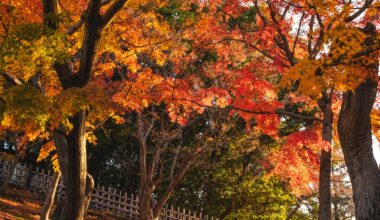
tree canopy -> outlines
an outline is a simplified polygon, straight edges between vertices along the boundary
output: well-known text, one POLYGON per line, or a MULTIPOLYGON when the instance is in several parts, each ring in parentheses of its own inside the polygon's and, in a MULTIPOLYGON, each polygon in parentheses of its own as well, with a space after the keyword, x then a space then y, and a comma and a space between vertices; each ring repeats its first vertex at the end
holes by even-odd
MULTIPOLYGON (((369 0, 362 1, 246 0, 189 1, 173 0, 33 0, 23 1, 5 0, 0 5, 0 63, 0 136, 14 135, 16 153, 21 155, 32 143, 42 143, 37 162, 50 158, 55 172, 60 172, 68 191, 63 210, 59 219, 83 219, 90 200, 92 174, 97 182, 106 183, 138 194, 141 219, 157 219, 166 202, 178 202, 187 207, 200 209, 225 218, 272 219, 294 217, 290 207, 295 206, 299 216, 303 214, 299 204, 308 200, 310 204, 319 192, 319 219, 331 219, 331 188, 332 152, 342 149, 352 181, 363 158, 356 158, 352 145, 359 146, 358 136, 367 138, 368 147, 372 147, 371 131, 378 138, 378 106, 372 107, 376 97, 380 46, 379 23, 379 1, 369 0), (191 197, 203 206, 188 205, 191 197), (204 182, 192 183, 190 178, 200 178, 204 182), (362 136, 358 128, 367 131, 362 136)), ((380 205, 375 206, 373 213, 380 217, 380 205)), ((361 206, 359 201, 354 201, 358 211, 361 206)), ((354 183, 354 195, 359 184, 354 183)), ((380 192, 375 190, 370 195, 380 192)))

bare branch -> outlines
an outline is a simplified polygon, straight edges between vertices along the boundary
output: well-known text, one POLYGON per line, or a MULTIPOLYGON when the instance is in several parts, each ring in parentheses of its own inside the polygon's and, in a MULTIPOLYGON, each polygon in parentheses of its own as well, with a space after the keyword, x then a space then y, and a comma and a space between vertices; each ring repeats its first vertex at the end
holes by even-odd
POLYGON ((263 22, 265 27, 266 25, 267 27, 268 23, 267 20, 263 14, 262 14, 258 4, 258 0, 255 0, 254 4, 255 6, 255 8, 259 16, 263 22))
POLYGON ((283 50, 291 66, 295 65, 295 60, 292 53, 290 49, 288 40, 284 33, 283 33, 281 29, 280 24, 276 17, 277 13, 275 12, 273 7, 269 1, 267 1, 268 7, 270 11, 270 15, 272 20, 275 24, 278 35, 278 37, 275 37, 275 40, 280 48, 283 50), (280 41, 281 39, 281 43, 280 41))
POLYGON ((373 2, 375 0, 366 0, 362 7, 357 11, 353 14, 347 17, 344 21, 348 23, 349 22, 353 21, 354 20, 362 14, 366 9, 370 7, 370 6, 373 2))
POLYGON ((292 53, 294 58, 295 52, 296 47, 300 32, 302 24, 303 18, 305 14, 304 12, 303 12, 300 19, 297 32, 293 46, 292 53))
POLYGON ((116 0, 108 9, 104 14, 102 17, 102 27, 106 27, 112 20, 118 11, 124 6, 127 1, 128 0, 116 0))
MULTIPOLYGON (((143 127, 142 116, 140 112, 137 112, 137 138, 139 143, 140 153, 139 157, 140 157, 139 161, 141 173, 140 188, 141 189, 145 189, 145 186, 147 182, 147 162, 146 158, 147 154, 147 148, 146 143, 143 137, 144 136, 143 131, 143 127)), ((141 197, 143 192, 141 192, 140 191, 141 197)))
POLYGON ((69 27, 66 32, 68 35, 72 35, 73 34, 81 28, 85 21, 87 16, 87 10, 85 10, 78 21, 72 26, 69 27))
POLYGON ((0 75, 1 75, 10 83, 14 85, 22 85, 23 83, 15 76, 9 73, 2 71, 0 71, 0 75))
POLYGON ((296 8, 301 9, 306 8, 300 5, 298 5, 294 3, 283 0, 281 0, 282 2, 288 5, 292 6, 296 8))
POLYGON ((216 106, 210 106, 199 103, 197 101, 185 99, 176 99, 175 97, 171 97, 175 100, 188 102, 192 103, 201 107, 213 109, 231 109, 240 111, 248 113, 257 115, 264 114, 280 114, 293 116, 293 117, 306 120, 318 121, 322 121, 318 118, 313 116, 309 116, 301 115, 302 114, 286 111, 281 109, 277 109, 273 111, 255 111, 247 109, 239 108, 241 107, 231 106, 231 105, 224 108, 216 106))
POLYGON ((174 152, 173 161, 171 166, 169 176, 171 182, 173 179, 175 167, 177 166, 177 162, 179 153, 183 142, 182 132, 183 132, 181 128, 179 136, 180 138, 180 142, 176 148, 174 152))
POLYGON ((96 45, 100 37, 101 29, 100 9, 101 5, 101 0, 90 0, 87 11, 87 16, 85 20, 85 29, 84 33, 83 42, 79 70, 77 77, 72 80, 71 81, 72 86, 81 87, 85 86, 91 80, 92 76, 93 63, 95 58, 96 45))
POLYGON ((179 169, 179 173, 173 178, 162 197, 154 207, 153 216, 158 216, 167 201, 175 188, 179 182, 187 172, 190 166, 197 157, 203 152, 207 149, 207 145, 206 147, 196 147, 188 157, 183 160, 179 169))
POLYGON ((286 15, 290 8, 290 5, 287 5, 284 10, 281 16, 283 19, 284 19, 286 15))
POLYGON ((316 16, 318 23, 320 27, 320 32, 316 42, 312 50, 312 56, 314 59, 317 55, 322 45, 324 36, 324 28, 325 28, 322 20, 320 16, 316 10, 315 9, 316 15, 316 16))
POLYGON ((312 43, 313 33, 314 29, 315 15, 312 15, 310 19, 309 27, 308 38, 308 49, 309 59, 312 59, 311 54, 312 56, 312 43))
POLYGON ((146 143, 147 138, 152 130, 152 129, 154 125, 155 119, 156 118, 152 117, 151 122, 150 122, 148 127, 143 135, 143 138, 146 143))

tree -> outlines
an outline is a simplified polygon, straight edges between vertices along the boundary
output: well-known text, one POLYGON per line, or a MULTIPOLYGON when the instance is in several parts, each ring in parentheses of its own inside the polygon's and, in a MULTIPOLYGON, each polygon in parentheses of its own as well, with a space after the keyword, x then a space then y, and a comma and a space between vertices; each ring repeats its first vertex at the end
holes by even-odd
MULTIPOLYGON (((187 126, 202 115, 231 106, 232 110, 226 108, 231 115, 237 115, 245 120, 247 128, 254 124, 263 132, 275 136, 279 118, 273 110, 281 105, 277 100, 273 88, 250 67, 244 65, 245 57, 236 55, 232 52, 242 48, 242 44, 232 45, 216 43, 225 35, 218 36, 215 32, 202 36, 207 28, 213 26, 218 21, 207 18, 215 9, 215 5, 199 4, 201 6, 184 4, 184 6, 172 5, 159 9, 165 15, 175 13, 181 22, 181 16, 196 14, 200 17, 200 21, 182 41, 187 41, 189 46, 185 48, 184 59, 188 62, 174 63, 174 69, 172 60, 168 60, 163 71, 158 60, 154 56, 141 52, 138 57, 142 67, 138 75, 126 74, 124 81, 126 83, 125 90, 114 95, 125 108, 133 108, 131 104, 137 105, 136 115, 131 123, 136 125, 136 135, 140 149, 139 162, 141 173, 139 193, 140 216, 144 219, 155 219, 159 217, 161 210, 176 186, 186 173, 197 157, 214 146, 207 138, 216 139, 215 135, 220 135, 224 132, 219 125, 211 120, 202 123, 204 131, 199 132, 199 138, 195 138, 197 133, 191 135, 194 143, 182 146, 177 144, 178 140, 175 129, 180 124, 186 132, 187 126), (166 182, 167 186, 163 190, 161 195, 156 196, 157 202, 152 201, 157 185, 162 182, 166 182), (166 170, 171 170, 170 174, 165 174, 162 162, 166 160, 172 161, 172 166, 166 170), (167 115, 162 119, 163 109, 156 107, 163 105, 167 115), (171 150, 178 153, 173 154, 169 149, 171 145, 180 150, 171 150), (161 131, 156 131, 158 124, 161 124, 161 131), (125 101, 125 93, 131 100, 125 101), (239 65, 242 67, 232 68, 239 65), (173 69, 179 71, 174 73, 173 69), (211 137, 207 136, 211 132, 211 137), (176 171, 177 175, 172 174, 176 171)), ((122 44, 131 47, 141 47, 127 38, 122 40, 122 44)), ((153 43, 142 47, 149 51, 150 47, 158 45, 153 43)), ((222 28, 221 33, 226 34, 228 30, 222 28)), ((242 21, 249 23, 254 21, 247 19, 242 21)), ((226 20, 220 26, 224 28, 226 20)), ((176 21, 172 21, 177 29, 176 21)), ((251 13, 246 7, 247 13, 251 13)), ((168 16, 169 22, 172 17, 168 16)))
MULTIPOLYGON (((2 42, 2 60, 16 55, 11 52, 21 48, 27 61, 37 61, 35 64, 20 66, 17 59, 2 63, 0 73, 6 79, 22 87, 22 81, 18 79, 17 70, 23 70, 20 79, 27 79, 31 76, 38 76, 36 86, 30 90, 40 90, 38 97, 46 99, 56 94, 55 85, 60 84, 62 92, 72 91, 76 88, 84 88, 93 78, 93 68, 96 50, 102 31, 127 1, 123 0, 112 2, 103 15, 100 11, 103 3, 99 0, 89 1, 85 6, 85 10, 77 15, 78 23, 66 28, 60 25, 61 21, 60 12, 62 5, 56 0, 45 0, 42 5, 38 2, 26 5, 33 7, 38 6, 35 12, 37 24, 24 25, 10 31, 3 20, 2 22, 6 37, 2 42), (68 51, 65 45, 67 37, 79 31, 83 34, 80 50, 68 51), (47 44, 50 38, 53 47, 48 48, 38 48, 41 44, 47 44), (37 48, 47 53, 43 53, 33 57, 33 49, 37 48), (41 84, 41 73, 45 79, 51 79, 43 88, 41 84), (73 69, 74 65, 78 65, 78 69, 73 69), (16 36, 12 42, 11 35, 16 36), (79 30, 83 24, 83 32, 79 30), (19 44, 18 48, 11 47, 19 44), (50 55, 53 59, 47 59, 50 55), (54 71, 53 75, 48 74, 54 71)), ((65 127, 59 120, 49 122, 52 127, 51 135, 55 142, 59 157, 59 161, 66 189, 66 197, 63 210, 59 219, 84 219, 85 212, 87 194, 91 193, 91 189, 86 189, 86 182, 91 181, 91 177, 87 175, 86 154, 86 131, 85 124, 88 111, 82 106, 70 112, 65 112, 67 119, 72 127, 69 131, 62 131, 65 127)), ((45 107, 44 118, 40 118, 42 114, 29 118, 41 127, 48 126, 49 114, 45 107)), ((19 8, 10 1, 2 5, 10 15, 13 11, 7 9, 19 8)), ((48 101, 39 99, 40 103, 49 103, 48 101)), ((76 2, 70 2, 69 6, 74 6, 76 2)), ((31 8, 22 8, 26 11, 31 8)), ((59 116, 53 113, 55 117, 59 116)))
MULTIPOLYGON (((380 217, 380 203, 379 198, 380 188, 379 184, 380 172, 372 152, 372 142, 371 121, 370 116, 376 97, 377 92, 378 70, 378 53, 370 54, 366 53, 363 58, 356 61, 361 64, 366 72, 366 76, 361 84, 353 91, 346 92, 343 97, 343 101, 338 122, 338 128, 340 140, 345 159, 352 184, 353 190, 353 197, 355 205, 355 216, 359 219, 375 219, 380 217)), ((374 46, 378 50, 379 44, 375 26, 371 24, 367 24, 362 30, 366 34, 366 41, 363 42, 364 51, 373 49, 374 46)))
POLYGON ((61 173, 59 172, 55 172, 53 177, 50 183, 43 206, 41 210, 40 219, 43 220, 48 220, 49 218, 50 211, 54 202, 55 193, 61 176, 61 173))
POLYGON ((267 169, 264 165, 265 156, 272 147, 274 143, 254 129, 248 132, 244 128, 244 123, 239 122, 234 126, 232 138, 225 144, 207 154, 201 156, 199 161, 179 185, 177 190, 174 192, 170 202, 173 204, 179 204, 183 207, 195 210, 202 210, 203 214, 206 214, 224 219, 261 219, 286 218, 288 210, 295 200, 287 186, 286 181, 281 181, 276 177, 269 177, 266 175, 267 169))
MULTIPOLYGON (((323 113, 322 124, 322 135, 325 141, 331 144, 332 136, 333 113, 331 107, 332 103, 333 91, 338 90, 343 91, 355 89, 366 77, 365 71, 357 65, 346 65, 356 58, 374 51, 363 49, 362 44, 366 39, 354 26, 360 24, 352 21, 365 13, 361 22, 364 23, 375 18, 375 5, 371 6, 374 1, 365 1, 356 12, 352 3, 341 3, 334 1, 322 3, 302 1, 286 2, 269 1, 265 2, 255 1, 255 6, 263 28, 259 29, 258 33, 267 35, 271 31, 276 33, 271 44, 267 46, 261 42, 256 42, 249 44, 253 49, 261 51, 261 53, 281 66, 285 73, 283 81, 288 87, 300 91, 318 101, 318 105, 323 113), (346 41, 343 47, 328 46, 329 42, 337 40, 346 41), (297 21, 287 19, 288 14, 297 15, 297 21), (322 50, 325 45, 328 49, 327 54, 322 50), (302 37, 302 33, 307 33, 306 37, 302 37)), ((320 219, 331 219, 330 175, 331 165, 331 152, 325 147, 321 154, 319 194, 320 204, 320 219)), ((244 42, 249 42, 250 36, 246 34, 244 42)))
MULTIPOLYGON (((1 130, 32 131, 34 138, 53 139, 67 192, 61 219, 83 219, 91 193, 91 177, 87 172, 87 159, 86 142, 93 139, 93 131, 111 116, 123 122, 119 115, 127 115, 134 111, 140 153, 141 185, 139 194, 141 206, 144 218, 156 218, 173 190, 196 157, 203 153, 203 146, 194 147, 178 171, 179 175, 171 178, 161 200, 155 205, 149 200, 153 196, 155 172, 159 159, 169 155, 162 152, 166 144, 177 146, 178 138, 172 135, 173 130, 180 130, 195 118, 213 111, 224 109, 232 116, 238 116, 244 119, 247 130, 254 127, 275 139, 281 138, 285 144, 283 150, 291 156, 298 153, 287 143, 292 143, 311 160, 311 169, 320 162, 320 219, 330 219, 330 182, 331 154, 328 149, 331 138, 333 116, 331 108, 334 91, 348 91, 356 88, 368 76, 360 73, 352 75, 347 73, 364 69, 359 65, 368 61, 358 59, 378 49, 371 46, 363 50, 367 36, 358 30, 352 21, 366 11, 365 21, 373 18, 372 1, 368 1, 356 12, 352 12, 354 4, 331 1, 327 3, 296 1, 289 2, 269 1, 193 1, 133 1, 119 0, 111 1, 91 0, 87 2, 45 0, 42 4, 35 2, 28 7, 21 7, 12 1, 1 3, 0 9, 10 17, 1 20, 0 87, 2 122, 1 130), (296 104, 290 97, 297 92, 306 95, 301 101, 310 103, 309 109, 318 105, 323 114, 322 127, 306 125, 301 127, 286 140, 277 133, 281 118, 292 117, 308 121, 319 121, 318 117, 284 109, 286 103, 296 104), (309 141, 320 140, 314 135, 308 135, 309 140, 302 142, 299 137, 305 128, 321 132, 324 140, 318 146, 309 141), (161 132, 154 130, 163 117, 151 110, 152 106, 160 107, 158 112, 163 114, 167 125, 161 132), (279 100, 274 86, 281 79, 286 95, 279 100), (323 149, 320 161, 315 158, 317 149, 323 149), (287 17, 291 14, 299 16, 297 23, 287 17), (149 140, 158 137, 164 138, 164 143, 149 140), (27 19, 21 19, 20 12, 31 16, 27 19), (147 151, 153 147, 153 158, 147 151), (301 32, 307 32, 308 36, 302 37, 301 32), (323 50, 324 46, 328 46, 328 53, 323 50), (29 13, 32 8, 39 13, 29 13), (298 27, 295 34, 291 27, 298 27), (306 22, 309 27, 301 28, 306 22)), ((222 127, 212 132, 223 132, 222 127)), ((204 127, 209 128, 205 121, 204 127)))

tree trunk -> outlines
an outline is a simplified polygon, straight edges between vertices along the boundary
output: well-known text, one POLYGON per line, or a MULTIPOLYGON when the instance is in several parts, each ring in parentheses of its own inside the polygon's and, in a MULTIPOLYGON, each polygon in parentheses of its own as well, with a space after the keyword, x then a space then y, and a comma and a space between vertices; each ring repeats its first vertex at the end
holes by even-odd
MULTIPOLYGON (((318 216, 319 214, 318 220, 327 220, 331 219, 331 184, 330 186, 331 180, 331 149, 327 150, 327 151, 323 149, 321 152, 320 161, 319 186, 319 207, 318 216)), ((333 114, 331 107, 332 100, 325 92, 322 99, 319 102, 319 106, 323 113, 323 119, 322 136, 323 140, 327 142, 331 145, 332 144, 333 114)))
MULTIPOLYGON (((360 220, 369 219, 367 220, 380 219, 380 171, 375 160, 372 150, 372 140, 370 114, 376 97, 377 89, 377 81, 368 78, 367 81, 363 83, 353 92, 348 92, 344 94, 343 101, 338 121, 338 131, 341 145, 351 181, 353 190, 353 198, 355 206, 355 213, 356 219, 360 220)), ((373 68, 375 69, 377 73, 377 68, 373 68)))
POLYGON ((85 205, 85 218, 87 215, 87 213, 90 205, 91 199, 92 194, 94 187, 95 186, 93 177, 88 173, 86 175, 86 188, 85 205))
POLYGON ((45 199, 44 204, 42 208, 40 216, 40 220, 48 220, 51 208, 54 202, 54 199, 56 191, 61 175, 61 173, 59 172, 55 172, 55 173, 51 182, 50 182, 48 191, 45 199))
POLYGON ((63 180, 65 185, 65 198, 63 204, 63 209, 61 212, 59 219, 62 220, 83 220, 85 216, 86 206, 88 203, 89 197, 86 198, 87 163, 86 152, 85 125, 86 112, 83 109, 70 118, 73 128, 67 136, 64 136, 59 134, 55 134, 54 139, 57 148, 58 158, 63 176, 63 180))
POLYGON ((16 155, 13 161, 12 162, 8 172, 5 178, 1 188, 1 192, 3 193, 7 193, 9 186, 10 180, 11 182, 11 177, 13 176, 13 172, 14 173, 20 158, 20 154, 18 149, 18 146, 16 146, 16 155))
POLYGON ((139 196, 139 208, 140 220, 153 220, 153 209, 152 198, 153 189, 150 189, 150 187, 146 187, 143 191, 139 196))

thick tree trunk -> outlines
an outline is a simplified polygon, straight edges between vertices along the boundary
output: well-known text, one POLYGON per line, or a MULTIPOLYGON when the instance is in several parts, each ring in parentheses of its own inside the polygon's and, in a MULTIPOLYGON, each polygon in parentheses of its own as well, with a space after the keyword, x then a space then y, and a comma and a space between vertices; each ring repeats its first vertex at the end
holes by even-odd
MULTIPOLYGON (((331 219, 331 158, 331 149, 327 150, 321 150, 320 162, 319 185, 319 215, 318 220, 327 220, 331 219)), ((319 102, 319 106, 323 113, 323 119, 322 136, 323 140, 331 144, 332 142, 333 117, 333 113, 331 107, 331 98, 325 93, 323 97, 319 102)))
POLYGON ((87 161, 86 154, 85 123, 86 114, 84 110, 81 110, 72 117, 69 121, 73 124, 73 128, 69 134, 65 136, 58 134, 55 135, 54 140, 57 148, 58 158, 63 176, 65 187, 65 199, 63 205, 63 209, 60 214, 59 220, 83 220, 85 216, 86 206, 88 204, 89 196, 86 200, 87 161))
POLYGON ((10 166, 9 171, 6 176, 2 185, 1 190, 2 193, 7 193, 11 179, 12 176, 15 171, 15 170, 20 159, 20 155, 19 151, 16 145, 16 155, 10 166))
POLYGON ((42 208, 40 216, 40 220, 48 220, 51 208, 54 202, 54 199, 56 191, 61 175, 61 173, 59 172, 55 172, 55 173, 51 182, 50 182, 48 191, 45 199, 44 204, 42 208))
POLYGON ((341 145, 351 181, 353 190, 353 198, 355 206, 355 215, 357 220, 369 220, 380 219, 380 171, 375 160, 372 150, 372 140, 370 114, 376 97, 377 89, 377 81, 370 79, 363 83, 353 92, 348 92, 344 94, 343 101, 338 121, 338 130, 341 145))

